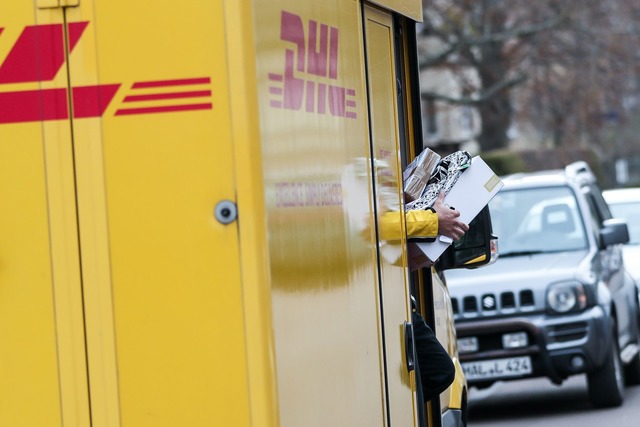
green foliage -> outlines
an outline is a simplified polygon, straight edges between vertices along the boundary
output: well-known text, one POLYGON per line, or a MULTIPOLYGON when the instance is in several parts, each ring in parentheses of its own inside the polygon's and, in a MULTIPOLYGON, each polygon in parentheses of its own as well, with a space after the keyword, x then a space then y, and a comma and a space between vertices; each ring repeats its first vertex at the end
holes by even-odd
POLYGON ((499 176, 521 172, 531 172, 540 170, 557 169, 561 169, 573 162, 581 160, 587 162, 600 183, 605 182, 605 172, 602 165, 597 156, 592 150, 579 148, 558 148, 556 149, 530 150, 521 150, 517 151, 501 150, 492 151, 479 154, 482 158, 493 171, 499 176))
POLYGON ((480 156, 495 173, 499 176, 501 176, 519 172, 525 172, 529 171, 527 165, 522 158, 517 152, 505 150, 496 150, 489 152, 480 154, 480 156))

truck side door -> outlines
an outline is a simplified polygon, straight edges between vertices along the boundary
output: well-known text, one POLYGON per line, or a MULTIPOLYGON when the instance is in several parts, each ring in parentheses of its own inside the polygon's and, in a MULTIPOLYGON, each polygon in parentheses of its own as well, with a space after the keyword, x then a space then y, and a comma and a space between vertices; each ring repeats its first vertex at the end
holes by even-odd
POLYGON ((73 140, 69 122, 70 112, 66 58, 84 30, 83 23, 65 24, 61 10, 47 8, 49 2, 4 2, 0 9, 0 139, 0 277, 0 426, 89 426, 89 414, 83 314, 75 182, 73 163, 73 140))
MULTIPOLYGON (((375 163, 373 172, 374 176, 377 217, 389 211, 403 209, 402 172, 399 155, 401 148, 400 108, 397 101, 397 89, 396 62, 400 56, 395 53, 393 15, 366 4, 364 10, 368 81, 369 109, 371 120, 371 150, 375 163)), ((401 325, 404 320, 410 319, 408 311, 410 297, 406 264, 406 242, 403 236, 400 241, 381 241, 379 247, 379 283, 384 324, 382 332, 384 337, 387 372, 387 395, 389 406, 391 425, 411 425, 415 416, 415 406, 408 372, 406 368, 404 348, 397 344, 403 342, 404 337, 401 325)))
MULTIPOLYGON (((245 313, 243 299, 253 300, 260 289, 252 278, 253 270, 241 277, 239 236, 261 225, 250 208, 236 210, 239 182, 253 179, 253 175, 236 176, 234 157, 242 142, 231 134, 231 105, 227 58, 226 9, 236 8, 223 2, 191 1, 174 5, 108 0, 82 0, 78 7, 65 9, 67 22, 86 23, 86 30, 68 60, 71 86, 78 100, 72 124, 80 222, 79 240, 82 247, 84 296, 87 319, 87 345, 93 427, 112 427, 120 425, 145 426, 250 425, 247 344, 253 339, 243 321, 258 312, 245 313), (243 278, 250 286, 243 298, 243 278), (238 218, 243 216, 245 227, 240 231, 238 218)), ((259 185, 248 189, 260 195, 259 185)), ((253 256, 257 265, 264 261, 253 256)), ((242 249, 250 251, 251 242, 242 249)))

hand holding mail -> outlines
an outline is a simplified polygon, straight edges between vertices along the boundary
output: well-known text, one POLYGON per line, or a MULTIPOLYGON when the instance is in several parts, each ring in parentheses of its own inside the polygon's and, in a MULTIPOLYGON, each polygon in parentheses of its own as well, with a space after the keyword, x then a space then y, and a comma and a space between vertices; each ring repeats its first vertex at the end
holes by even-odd
POLYGON ((438 233, 441 235, 447 236, 455 240, 459 239, 468 231, 469 226, 458 219, 460 212, 451 207, 444 204, 445 193, 440 192, 432 207, 438 215, 438 233))

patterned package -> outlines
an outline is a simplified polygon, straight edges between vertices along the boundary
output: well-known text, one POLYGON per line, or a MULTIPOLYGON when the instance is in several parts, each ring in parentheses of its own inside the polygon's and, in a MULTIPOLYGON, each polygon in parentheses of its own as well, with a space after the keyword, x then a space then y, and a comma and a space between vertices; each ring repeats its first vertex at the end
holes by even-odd
POLYGON ((471 164, 471 157, 469 153, 465 151, 457 151, 439 160, 428 182, 423 191, 418 198, 406 204, 406 210, 424 210, 430 208, 437 198, 440 192, 447 194, 457 181, 461 173, 465 171, 471 164))

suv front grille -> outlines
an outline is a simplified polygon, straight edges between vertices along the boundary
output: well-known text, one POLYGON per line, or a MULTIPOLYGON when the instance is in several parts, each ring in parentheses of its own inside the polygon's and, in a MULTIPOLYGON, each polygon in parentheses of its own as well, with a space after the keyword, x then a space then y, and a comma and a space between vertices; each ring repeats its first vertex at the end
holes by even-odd
POLYGON ((491 294, 486 294, 482 296, 481 301, 482 310, 485 311, 495 311, 497 308, 497 303, 495 295, 491 294))
POLYGON ((515 297, 513 292, 506 292, 501 294, 501 305, 503 309, 506 308, 515 308, 516 306, 516 302, 515 297))
POLYGON ((588 330, 587 322, 577 322, 561 325, 557 325, 550 328, 548 335, 549 344, 556 343, 560 343, 582 339, 587 336, 588 330))
POLYGON ((534 296, 532 291, 530 290, 523 290, 521 291, 520 292, 520 305, 524 307, 527 306, 534 306, 534 296))
POLYGON ((456 316, 459 312, 458 299, 451 299, 452 309, 453 312, 456 316))
POLYGON ((464 298, 463 303, 463 311, 466 312, 475 312, 478 310, 478 306, 476 298, 472 296, 469 296, 464 298))
POLYGON ((453 312, 456 317, 475 316, 482 314, 484 315, 503 314, 511 314, 517 312, 518 310, 529 311, 535 306, 535 300, 533 290, 521 290, 518 294, 508 291, 498 294, 482 294, 481 296, 471 295, 465 296, 461 298, 462 304, 459 303, 458 298, 454 297, 451 299, 453 312))

